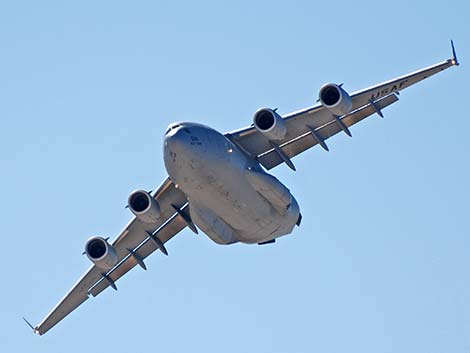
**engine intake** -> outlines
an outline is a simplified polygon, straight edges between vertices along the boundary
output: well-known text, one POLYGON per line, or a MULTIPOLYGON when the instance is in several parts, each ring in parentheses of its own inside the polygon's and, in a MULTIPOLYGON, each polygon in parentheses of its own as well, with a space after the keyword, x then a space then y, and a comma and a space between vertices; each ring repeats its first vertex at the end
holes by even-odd
POLYGON ((128 202, 128 206, 132 213, 140 220, 145 223, 156 223, 161 215, 160 207, 157 201, 147 192, 143 190, 136 190, 129 195, 128 202))
POLYGON ((347 114, 351 111, 352 107, 352 100, 349 94, 340 86, 332 83, 324 84, 320 89, 319 94, 319 98, 322 105, 334 114, 339 116, 347 114))
POLYGON ((287 133, 287 128, 284 119, 278 114, 274 110, 267 108, 261 108, 255 112, 253 119, 254 127, 270 140, 283 140, 287 133))
POLYGON ((113 246, 108 243, 107 240, 101 237, 97 236, 98 237, 93 237, 88 240, 85 245, 85 253, 90 260, 97 266, 105 270, 109 270, 116 265, 118 261, 118 257, 116 252, 113 246))

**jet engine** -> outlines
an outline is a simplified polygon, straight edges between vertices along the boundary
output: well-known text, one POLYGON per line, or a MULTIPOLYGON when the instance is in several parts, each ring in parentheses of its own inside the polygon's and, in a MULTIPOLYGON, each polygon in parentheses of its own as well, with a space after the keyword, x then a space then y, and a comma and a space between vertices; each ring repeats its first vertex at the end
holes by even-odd
POLYGON ((322 105, 335 115, 339 116, 347 114, 351 111, 352 107, 352 100, 349 94, 339 85, 330 83, 323 85, 320 89, 319 94, 319 98, 322 105))
POLYGON ((287 133, 287 128, 284 119, 278 114, 274 110, 267 108, 261 108, 254 113, 253 122, 256 129, 266 136, 270 140, 281 140, 285 137, 287 133))
POLYGON ((104 270, 108 270, 115 266, 118 261, 118 257, 116 252, 113 246, 108 243, 106 239, 97 236, 91 238, 86 242, 85 247, 85 253, 87 256, 95 265, 104 270))
POLYGON ((132 213, 140 220, 145 223, 156 223, 161 215, 160 207, 157 201, 147 192, 143 190, 136 190, 129 195, 128 202, 128 206, 132 213))

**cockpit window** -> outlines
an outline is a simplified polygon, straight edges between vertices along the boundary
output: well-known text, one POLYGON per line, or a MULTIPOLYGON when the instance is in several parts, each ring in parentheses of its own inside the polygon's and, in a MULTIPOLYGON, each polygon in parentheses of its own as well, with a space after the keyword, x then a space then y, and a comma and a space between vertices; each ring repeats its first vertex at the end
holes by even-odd
POLYGON ((182 126, 179 124, 176 124, 169 126, 165 133, 166 134, 168 134, 172 129, 182 126))

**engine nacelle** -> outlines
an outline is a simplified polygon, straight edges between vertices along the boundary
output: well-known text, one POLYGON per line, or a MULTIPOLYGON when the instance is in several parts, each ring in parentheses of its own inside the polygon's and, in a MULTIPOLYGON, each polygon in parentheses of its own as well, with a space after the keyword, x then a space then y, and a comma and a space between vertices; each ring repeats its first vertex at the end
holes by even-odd
POLYGON ((129 195, 128 202, 128 206, 132 213, 140 220, 145 223, 156 223, 161 215, 160 207, 158 202, 147 192, 143 190, 136 190, 129 195))
POLYGON ((88 240, 85 245, 85 253, 90 260, 97 266, 102 269, 108 270, 114 267, 118 262, 118 257, 116 252, 113 246, 108 243, 107 240, 101 237, 97 236, 98 237, 93 237, 88 240))
POLYGON ((352 100, 349 94, 340 86, 332 83, 324 84, 320 89, 319 94, 319 98, 322 105, 334 114, 338 116, 344 115, 349 113, 352 108, 352 100))
POLYGON ((255 128, 263 134, 270 140, 281 140, 285 137, 287 133, 287 128, 284 119, 278 114, 274 110, 267 108, 261 108, 254 113, 253 121, 255 128))

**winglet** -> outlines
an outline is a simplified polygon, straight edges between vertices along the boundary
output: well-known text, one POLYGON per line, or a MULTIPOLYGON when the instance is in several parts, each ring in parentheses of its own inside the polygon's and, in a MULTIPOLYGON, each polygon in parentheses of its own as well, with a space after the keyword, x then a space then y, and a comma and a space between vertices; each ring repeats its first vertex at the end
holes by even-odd
POLYGON ((23 319, 26 323, 33 331, 34 333, 39 334, 39 332, 36 326, 35 328, 24 316, 23 319))
POLYGON ((451 42, 452 54, 452 58, 450 59, 452 64, 458 66, 459 64, 456 54, 455 48, 454 45, 453 40, 449 41, 451 42))

